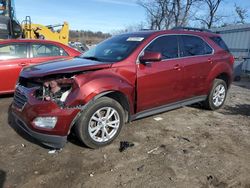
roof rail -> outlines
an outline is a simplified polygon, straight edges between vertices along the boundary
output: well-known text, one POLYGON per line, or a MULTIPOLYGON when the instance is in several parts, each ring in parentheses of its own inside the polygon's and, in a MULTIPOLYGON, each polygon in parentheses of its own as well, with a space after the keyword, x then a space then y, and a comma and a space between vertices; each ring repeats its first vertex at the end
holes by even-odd
POLYGON ((139 30, 141 31, 153 31, 153 29, 142 28, 142 29, 139 30))
POLYGON ((208 32, 212 33, 212 31, 208 29, 197 28, 189 27, 183 27, 179 26, 177 27, 173 27, 172 30, 184 30, 193 31, 208 32))

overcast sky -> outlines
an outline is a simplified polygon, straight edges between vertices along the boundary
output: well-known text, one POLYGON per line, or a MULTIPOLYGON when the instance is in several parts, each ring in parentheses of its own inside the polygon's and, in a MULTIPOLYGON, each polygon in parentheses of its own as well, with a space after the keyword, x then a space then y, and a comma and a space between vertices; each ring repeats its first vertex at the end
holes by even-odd
MULTIPOLYGON (((61 23, 66 20, 70 25, 70 29, 87 30, 99 31, 106 32, 110 32, 123 29, 128 26, 145 22, 146 16, 144 9, 137 5, 136 0, 66 0, 16 0, 16 12, 18 20, 21 22, 25 17, 27 15, 31 16, 33 23, 38 23, 46 25, 61 23)), ((225 15, 232 15, 234 3, 236 2, 239 5, 249 10, 248 14, 249 16, 247 21, 250 22, 250 0, 223 0, 225 1, 222 5, 219 10, 220 14, 225 15)), ((230 17, 227 19, 231 19, 230 17)))

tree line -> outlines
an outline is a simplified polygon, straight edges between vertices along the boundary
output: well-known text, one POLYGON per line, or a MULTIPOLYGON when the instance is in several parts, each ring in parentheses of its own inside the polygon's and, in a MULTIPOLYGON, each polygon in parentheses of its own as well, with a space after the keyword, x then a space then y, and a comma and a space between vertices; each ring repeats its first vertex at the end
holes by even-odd
POLYGON ((96 44, 105 39, 110 37, 112 35, 108 33, 99 32, 101 31, 95 32, 91 31, 77 30, 70 30, 69 35, 70 41, 76 42, 80 42, 86 44, 96 44))
MULTIPOLYGON (((218 9, 222 4, 223 0, 138 0, 138 4, 145 9, 147 16, 147 24, 150 29, 155 29, 159 30, 164 29, 169 29, 173 27, 186 26, 192 25, 194 23, 200 27, 209 29, 213 27, 219 26, 219 24, 223 25, 232 24, 225 21, 229 15, 222 15, 218 13, 218 9)), ((248 17, 247 13, 247 9, 243 8, 236 4, 232 7, 234 14, 235 12, 235 17, 232 23, 236 24, 245 23, 247 17, 248 17)))

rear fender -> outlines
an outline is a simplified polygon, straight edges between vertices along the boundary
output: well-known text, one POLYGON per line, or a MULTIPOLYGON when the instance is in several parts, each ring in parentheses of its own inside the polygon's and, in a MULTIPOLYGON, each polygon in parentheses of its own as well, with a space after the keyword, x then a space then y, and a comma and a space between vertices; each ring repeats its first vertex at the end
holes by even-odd
POLYGON ((208 93, 209 93, 213 85, 213 81, 220 75, 224 73, 225 74, 229 77, 229 83, 230 85, 232 81, 232 77, 233 71, 231 67, 228 63, 219 63, 215 65, 210 72, 208 76, 206 81, 208 86, 209 86, 207 92, 208 93))

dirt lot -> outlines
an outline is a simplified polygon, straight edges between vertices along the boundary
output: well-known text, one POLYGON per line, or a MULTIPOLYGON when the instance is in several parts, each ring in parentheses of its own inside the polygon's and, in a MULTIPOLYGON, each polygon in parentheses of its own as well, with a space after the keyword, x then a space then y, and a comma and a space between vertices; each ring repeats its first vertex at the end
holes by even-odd
POLYGON ((43 187, 73 187, 77 188, 86 187, 188 187, 192 188, 229 187, 237 187, 250 188, 250 81, 245 81, 232 86, 225 107, 217 112, 206 111, 195 107, 186 107, 173 111, 139 120, 125 126, 117 140, 109 146, 98 150, 93 150, 80 146, 73 136, 61 152, 54 154, 49 154, 47 149, 39 145, 28 137, 13 130, 7 123, 7 116, 8 106, 12 100, 11 96, 0 98, 0 187, 38 188, 43 187), (120 142, 125 140, 132 142, 136 145, 120 153, 119 148, 120 142), (155 121, 155 117, 162 117, 161 121, 155 121))

